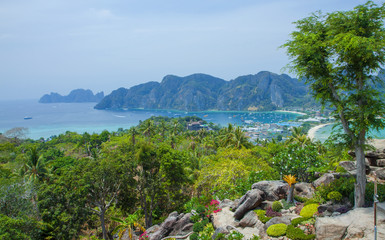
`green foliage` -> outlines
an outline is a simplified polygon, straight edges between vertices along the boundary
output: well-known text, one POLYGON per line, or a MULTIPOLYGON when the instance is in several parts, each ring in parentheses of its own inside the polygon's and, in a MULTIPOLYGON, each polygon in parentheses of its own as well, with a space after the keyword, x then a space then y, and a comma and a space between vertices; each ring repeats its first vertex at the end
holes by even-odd
POLYGON ((41 239, 41 229, 40 225, 36 220, 25 218, 11 218, 5 215, 0 214, 0 240, 22 240, 37 239, 35 240, 41 239))
POLYGON ((329 193, 335 191, 339 192, 342 196, 343 197, 349 198, 350 194, 355 191, 354 190, 354 186, 355 180, 353 177, 348 178, 342 177, 343 178, 336 179, 332 182, 329 184, 325 186, 319 186, 316 190, 315 194, 320 196, 322 199, 326 200, 329 193))
POLYGON ((244 235, 237 231, 232 231, 227 237, 228 240, 242 240, 244 236, 244 235))
POLYGON ((309 199, 305 197, 301 197, 297 195, 293 197, 295 198, 294 199, 298 202, 304 203, 305 202, 309 200, 309 199))
POLYGON ((267 211, 263 210, 257 209, 259 210, 254 210, 254 211, 257 215, 259 220, 263 223, 265 223, 269 221, 272 217, 268 217, 266 216, 266 212, 267 211))
MULTIPOLYGON (((366 187, 365 200, 367 206, 371 206, 373 202, 374 190, 374 183, 372 182, 368 182, 366 187)), ((385 201, 385 185, 383 184, 377 184, 377 193, 379 202, 381 202, 385 201)))
POLYGON ((342 199, 342 194, 336 191, 331 191, 333 192, 329 192, 327 196, 328 199, 336 202, 340 202, 342 199))
POLYGON ((291 220, 291 224, 296 227, 297 225, 301 223, 310 219, 312 217, 297 217, 299 218, 295 218, 291 220))
POLYGON ((198 240, 199 236, 199 233, 195 232, 193 233, 189 236, 189 239, 191 240, 198 240))
POLYGON ((295 175, 299 181, 308 182, 314 179, 314 173, 324 166, 324 162, 320 155, 316 146, 312 144, 303 145, 300 143, 292 143, 287 146, 276 154, 273 158, 272 165, 279 173, 282 177, 285 175, 295 175))
POLYGON ((295 203, 289 203, 284 199, 281 200, 281 201, 283 209, 287 209, 286 210, 290 208, 291 207, 295 206, 295 203))
POLYGON ((318 212, 318 208, 319 204, 311 204, 304 206, 301 211, 300 214, 301 217, 311 217, 316 213, 318 212))
POLYGON ((371 75, 380 69, 385 61, 385 30, 384 25, 385 5, 378 6, 369 0, 367 3, 356 7, 350 11, 339 11, 327 14, 317 13, 296 22, 296 30, 291 35, 292 39, 284 44, 291 59, 292 69, 300 78, 305 79, 316 99, 320 101, 322 105, 333 109, 333 115, 338 119, 343 127, 343 133, 332 133, 336 140, 355 150, 357 157, 357 190, 355 194, 355 207, 363 207, 365 200, 365 164, 364 147, 369 129, 379 130, 385 128, 385 120, 381 117, 385 115, 384 102, 375 86, 380 81, 371 75))
POLYGON ((267 228, 266 232, 268 236, 277 237, 282 236, 286 234, 286 231, 288 226, 286 224, 282 223, 278 224, 276 224, 272 225, 267 228))
POLYGON ((299 229, 292 225, 287 226, 286 235, 289 239, 296 240, 311 240, 316 238, 316 236, 314 234, 306 235, 303 230, 299 229))
POLYGON ((216 155, 209 158, 205 158, 202 164, 201 170, 199 172, 199 176, 195 184, 196 187, 201 193, 222 199, 228 198, 233 199, 242 196, 245 192, 240 193, 236 188, 236 184, 240 181, 237 179, 246 179, 251 171, 261 171, 271 172, 272 170, 265 161, 257 157, 251 149, 230 149, 220 149, 216 155))
POLYGON ((283 207, 282 203, 279 201, 274 201, 272 205, 272 209, 276 212, 280 212, 280 211, 283 207))
POLYGON ((201 222, 197 222, 193 224, 193 231, 198 233, 202 231, 205 225, 201 222))

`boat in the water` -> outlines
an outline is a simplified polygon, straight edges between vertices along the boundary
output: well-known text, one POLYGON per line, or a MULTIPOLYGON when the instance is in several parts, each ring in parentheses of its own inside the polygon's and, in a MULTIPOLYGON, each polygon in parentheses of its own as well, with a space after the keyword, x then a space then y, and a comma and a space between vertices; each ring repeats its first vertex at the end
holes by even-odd
POLYGON ((33 118, 30 116, 26 116, 25 115, 24 120, 29 120, 33 118))

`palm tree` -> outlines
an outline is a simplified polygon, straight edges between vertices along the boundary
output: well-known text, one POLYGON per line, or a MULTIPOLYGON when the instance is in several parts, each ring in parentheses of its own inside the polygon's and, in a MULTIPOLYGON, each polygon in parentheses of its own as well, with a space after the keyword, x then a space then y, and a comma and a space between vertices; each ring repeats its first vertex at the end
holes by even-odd
POLYGON ((154 124, 153 120, 146 120, 143 125, 142 127, 143 133, 149 140, 154 133, 155 127, 154 129, 154 124))
POLYGON ((36 183, 37 181, 41 181, 46 179, 48 176, 48 171, 44 162, 44 159, 40 156, 36 146, 33 146, 28 152, 28 158, 26 163, 24 166, 24 175, 27 180, 32 183, 36 183))
POLYGON ((135 146, 136 140, 136 135, 140 133, 138 132, 136 126, 135 128, 134 126, 129 129, 129 134, 131 134, 131 137, 133 146, 135 146))
POLYGON ((144 232, 146 231, 144 227, 139 223, 140 217, 138 211, 133 214, 129 215, 127 218, 123 219, 118 218, 114 217, 111 217, 112 220, 117 222, 121 225, 119 225, 114 229, 112 233, 115 234, 118 232, 119 240, 122 239, 123 236, 126 231, 128 231, 129 237, 130 240, 133 239, 133 231, 138 230, 144 232))

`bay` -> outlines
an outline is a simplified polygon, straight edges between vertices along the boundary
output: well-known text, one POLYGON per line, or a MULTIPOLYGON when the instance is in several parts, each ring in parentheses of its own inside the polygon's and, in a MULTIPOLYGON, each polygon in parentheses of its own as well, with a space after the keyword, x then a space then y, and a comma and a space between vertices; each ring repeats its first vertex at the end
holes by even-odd
POLYGON ((4 132, 15 127, 23 127, 28 128, 27 137, 32 139, 49 138, 49 137, 70 131, 81 133, 99 133, 105 130, 112 131, 116 131, 120 128, 126 129, 138 125, 139 121, 142 121, 154 116, 182 117, 187 116, 198 116, 205 120, 222 126, 226 126, 230 123, 237 125, 253 122, 270 123, 278 123, 282 125, 292 125, 296 126, 296 124, 288 121, 295 119, 298 115, 294 113, 276 112, 260 112, 218 111, 190 112, 167 110, 148 110, 138 109, 116 110, 97 110, 93 108, 97 103, 56 103, 44 104, 38 103, 38 100, 24 100, 0 101, 0 132, 4 132), (24 120, 25 117, 31 117, 31 119, 24 120))
MULTIPOLYGON (((316 140, 320 140, 322 142, 326 141, 330 135, 333 130, 333 124, 329 124, 321 128, 316 131, 314 137, 316 140)), ((369 134, 369 136, 375 139, 384 139, 385 137, 385 129, 383 129, 379 131, 371 131, 369 134)), ((342 132, 342 129, 339 131, 342 132)))

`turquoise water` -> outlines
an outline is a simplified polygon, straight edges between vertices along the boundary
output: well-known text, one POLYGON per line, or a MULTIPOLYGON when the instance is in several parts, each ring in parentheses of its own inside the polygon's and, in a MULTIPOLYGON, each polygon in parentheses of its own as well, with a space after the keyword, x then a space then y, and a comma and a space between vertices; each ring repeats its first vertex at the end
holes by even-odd
POLYGON ((126 129, 136 125, 140 122, 153 116, 181 117, 194 115, 200 117, 208 122, 211 122, 225 126, 229 123, 241 125, 248 121, 267 123, 279 123, 285 125, 296 125, 291 122, 287 122, 296 118, 297 114, 276 112, 228 112, 218 111, 196 112, 189 112, 165 110, 147 110, 133 109, 117 111, 103 110, 96 110, 93 108, 96 103, 61 103, 41 104, 36 100, 21 100, 17 101, 0 101, 0 133, 15 127, 23 127, 28 128, 28 132, 27 137, 34 139, 46 138, 70 131, 81 133, 99 133, 105 130, 112 131, 116 131, 120 128, 126 129), (25 121, 25 116, 33 118, 25 121))
MULTIPOLYGON (((315 133, 315 139, 319 140, 322 142, 323 142, 329 137, 331 132, 332 132, 333 125, 331 124, 332 125, 327 125, 321 128, 317 131, 315 133)), ((385 129, 384 129, 380 131, 372 131, 369 135, 374 138, 379 139, 384 139, 385 137, 385 129)), ((342 133, 342 130, 341 131, 342 133)))

